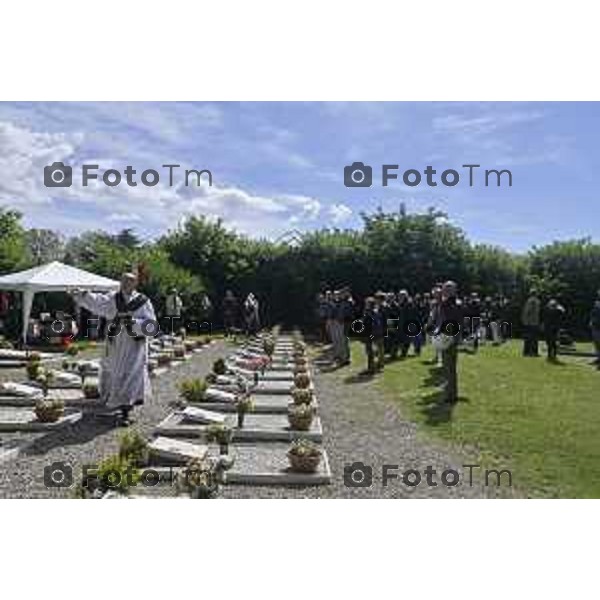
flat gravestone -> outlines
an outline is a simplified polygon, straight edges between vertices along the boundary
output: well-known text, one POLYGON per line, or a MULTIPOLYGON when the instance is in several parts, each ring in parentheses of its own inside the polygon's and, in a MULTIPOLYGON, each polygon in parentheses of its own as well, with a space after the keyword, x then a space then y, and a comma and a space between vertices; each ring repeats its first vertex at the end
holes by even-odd
POLYGON ((291 370, 284 370, 278 371, 272 370, 268 370, 263 374, 259 374, 259 381, 293 381, 294 377, 294 372, 291 370))
POLYGON ((277 443, 269 444, 248 444, 237 445, 234 451, 235 461, 230 471, 225 472, 225 484, 255 485, 281 485, 286 486, 309 485, 325 485, 331 483, 331 474, 327 454, 323 449, 323 455, 315 473, 298 473, 291 470, 287 456, 289 445, 277 443))
POLYGON ((192 459, 205 459, 209 448, 205 445, 200 445, 184 441, 161 436, 156 438, 149 444, 149 448, 154 455, 159 459, 176 462, 186 462, 192 459))
POLYGON ((276 395, 280 394, 285 395, 289 395, 293 387, 293 381, 260 381, 257 385, 252 388, 252 394, 263 394, 276 395))
POLYGON ((28 408, 14 407, 0 407, 0 431, 45 431, 59 428, 73 424, 81 419, 81 412, 74 411, 65 413, 65 415, 55 422, 51 423, 46 423, 38 421, 36 416, 34 410, 28 408))
MULTIPOLYGON (((257 414, 270 413, 280 413, 287 414, 288 407, 291 401, 291 397, 286 395, 280 394, 271 395, 267 394, 259 394, 251 397, 253 404, 253 413, 257 414)), ((207 410, 230 413, 234 413, 236 408, 234 403, 206 402, 199 403, 193 405, 207 410)), ((317 402, 315 397, 312 403, 316 406, 317 402)))
MULTIPOLYGON (((227 414, 226 422, 232 429, 234 442, 260 441, 269 442, 283 441, 288 442, 298 438, 308 439, 315 442, 322 442, 322 429, 320 419, 315 417, 308 431, 291 430, 286 414, 272 414, 246 413, 243 429, 237 428, 237 416, 233 414, 227 414)), ((181 437, 196 437, 205 438, 209 429, 206 425, 192 424, 184 418, 182 413, 173 412, 157 425, 155 433, 162 436, 181 437)))
MULTIPOLYGON (((68 389, 70 388, 60 389, 56 388, 48 391, 47 399, 59 399, 63 401, 66 406, 76 406, 80 407, 87 406, 95 406, 102 403, 102 400, 98 398, 94 399, 89 399, 85 397, 81 389, 68 389)), ((43 396, 40 395, 36 397, 18 396, 0 396, 0 406, 10 406, 31 407, 35 406, 36 401, 43 396)))
POLYGON ((183 411, 184 419, 194 422, 204 424, 223 424, 225 421, 225 416, 217 412, 211 410, 207 410, 194 406, 188 406, 183 411))

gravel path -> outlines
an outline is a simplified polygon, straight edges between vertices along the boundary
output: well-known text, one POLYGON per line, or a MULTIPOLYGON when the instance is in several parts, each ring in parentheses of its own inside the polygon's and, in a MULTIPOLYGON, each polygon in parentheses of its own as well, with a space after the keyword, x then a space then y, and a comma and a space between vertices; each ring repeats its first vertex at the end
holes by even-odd
POLYGON ((473 469, 473 487, 468 482, 469 471, 462 468, 462 464, 475 464, 475 460, 461 457, 460 453, 451 451, 445 444, 428 441, 418 434, 416 425, 403 418, 392 398, 383 396, 377 380, 362 380, 351 376, 363 369, 362 356, 356 356, 360 364, 327 373, 315 371, 315 383, 320 405, 320 414, 324 431, 324 445, 328 455, 333 478, 332 485, 305 488, 229 486, 222 489, 220 497, 235 498, 475 498, 516 496, 517 492, 507 487, 486 487, 478 480, 477 471, 473 469), (372 467, 373 483, 371 487, 348 487, 344 485, 344 466, 359 460, 372 467), (380 484, 383 463, 399 465, 397 473, 401 474, 408 469, 420 470, 423 482, 414 488, 392 479, 386 487, 380 484), (446 469, 459 470, 461 481, 456 487, 446 487, 441 482, 441 474, 446 469), (425 470, 429 464, 438 472, 431 480, 439 482, 436 488, 427 485, 425 470))
MULTIPOLYGON (((418 434, 416 425, 403 418, 394 399, 382 393, 377 380, 364 380, 354 377, 364 367, 361 354, 352 366, 332 372, 320 372, 315 368, 315 383, 324 435, 323 443, 328 455, 333 478, 332 485, 312 487, 285 487, 228 485, 221 488, 220 497, 226 498, 475 498, 517 496, 516 492, 509 488, 484 487, 475 476, 473 486, 468 485, 468 473, 461 465, 477 462, 461 456, 443 443, 426 440, 418 434), (373 483, 370 487, 347 487, 344 483, 344 466, 359 461, 372 467, 373 483), (392 479, 387 486, 382 486, 381 476, 383 463, 398 465, 397 474, 410 469, 420 470, 422 477, 421 485, 411 487, 392 479), (453 488, 441 484, 441 473, 447 469, 459 470, 462 482, 453 488), (436 472, 437 487, 427 486, 425 470, 430 465, 436 472)), ((119 434, 124 430, 85 414, 83 420, 71 429, 56 433, 13 436, 17 438, 35 440, 32 446, 19 457, 0 465, 0 497, 20 498, 71 497, 72 489, 45 487, 43 477, 44 467, 56 461, 67 463, 73 467, 74 480, 79 482, 82 464, 96 463, 117 450, 119 434)), ((152 401, 136 411, 134 428, 149 437, 153 427, 171 411, 170 403, 177 397, 177 385, 183 378, 207 374, 215 358, 230 353, 234 347, 218 341, 187 362, 174 368, 153 380, 154 395, 152 401)), ((269 447, 279 450, 284 458, 288 444, 276 443, 269 447)), ((260 453, 247 459, 260 464, 260 453)))
MULTIPOLYGON (((22 434, 11 438, 27 439, 34 440, 33 445, 18 457, 0 465, 0 498, 57 498, 72 497, 72 488, 46 488, 43 479, 44 467, 56 461, 72 465, 74 483, 81 479, 82 464, 96 464, 108 455, 118 451, 118 440, 123 429, 114 427, 112 420, 94 418, 93 414, 84 414, 82 420, 70 429, 44 434, 22 434)), ((171 411, 170 403, 178 396, 177 385, 182 379, 194 376, 203 376, 209 372, 213 362, 216 358, 225 354, 226 344, 222 341, 217 341, 198 354, 193 355, 192 359, 172 368, 168 372, 153 379, 153 397, 151 401, 135 411, 133 428, 145 435, 150 436, 153 427, 171 411)), ((7 439, 7 435, 3 433, 2 438, 7 439)))

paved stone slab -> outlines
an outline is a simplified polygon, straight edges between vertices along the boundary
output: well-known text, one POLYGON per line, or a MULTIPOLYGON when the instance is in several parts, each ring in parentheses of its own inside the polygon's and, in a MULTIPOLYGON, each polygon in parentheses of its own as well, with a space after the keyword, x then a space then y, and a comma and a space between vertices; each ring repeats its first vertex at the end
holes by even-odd
MULTIPOLYGON (((281 441, 289 442, 298 438, 309 439, 316 442, 322 441, 322 429, 320 419, 316 416, 309 431, 299 431, 291 430, 286 415, 282 414, 256 414, 248 413, 245 418, 244 429, 238 429, 236 415, 232 414, 227 415, 226 423, 233 428, 233 442, 258 441, 268 442, 281 441)), ((192 424, 186 421, 181 412, 173 412, 155 427, 155 433, 159 435, 178 437, 206 437, 208 427, 204 425, 192 424)))
POLYGON ((148 445, 153 454, 160 459, 176 462, 185 463, 192 459, 201 459, 205 458, 209 448, 205 445, 201 445, 188 442, 167 437, 159 436, 148 445))
POLYGON ((322 485, 331 483, 331 473, 326 452, 323 450, 323 457, 316 473, 296 473, 290 470, 287 455, 289 444, 244 444, 236 445, 233 451, 235 461, 231 470, 225 473, 225 484, 264 485, 300 486, 309 485, 322 485))
MULTIPOLYGON (((270 413, 276 413, 287 414, 288 406, 292 400, 290 396, 279 394, 274 395, 262 394, 251 397, 254 404, 253 413, 257 414, 270 413)), ((231 403, 209 402, 195 403, 193 405, 204 409, 221 412, 232 413, 236 412, 235 404, 231 403)), ((315 397, 312 402, 315 406, 319 406, 315 397)))
MULTIPOLYGON (((90 399, 86 398, 80 389, 72 389, 67 388, 63 389, 52 389, 48 391, 47 399, 62 399, 66 406, 83 407, 94 407, 103 403, 100 399, 90 399)), ((36 401, 36 397, 0 396, 0 406, 10 406, 31 407, 35 406, 36 401)))
POLYGON ((264 374, 259 374, 259 381, 293 381, 294 377, 294 374, 292 370, 266 370, 264 374))
POLYGON ((252 390, 252 394, 266 394, 273 395, 278 394, 289 395, 293 387, 293 381, 260 381, 252 390))
POLYGON ((28 408, 14 407, 0 407, 0 431, 42 431, 51 430, 70 425, 80 420, 82 415, 79 411, 68 412, 60 419, 53 423, 44 423, 37 420, 34 410, 28 408))

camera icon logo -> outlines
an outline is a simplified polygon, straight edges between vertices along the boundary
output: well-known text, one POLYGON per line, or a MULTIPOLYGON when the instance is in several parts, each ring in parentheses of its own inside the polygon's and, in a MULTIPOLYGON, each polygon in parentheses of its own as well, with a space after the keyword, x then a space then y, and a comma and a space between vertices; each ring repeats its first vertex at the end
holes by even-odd
POLYGON ((344 185, 347 187, 371 187, 372 183, 372 168, 369 166, 361 162, 353 162, 351 165, 344 167, 344 185))
POLYGON ((55 162, 50 165, 44 167, 44 185, 47 187, 70 187, 72 184, 72 167, 68 166, 61 162, 55 162))
POLYGON ((44 485, 48 488, 62 488, 71 487, 73 483, 73 475, 71 466, 61 461, 57 461, 44 467, 44 485))
POLYGON ((372 467, 361 462, 356 462, 344 466, 344 486, 349 487, 359 488, 362 487, 370 487, 372 484, 372 467))

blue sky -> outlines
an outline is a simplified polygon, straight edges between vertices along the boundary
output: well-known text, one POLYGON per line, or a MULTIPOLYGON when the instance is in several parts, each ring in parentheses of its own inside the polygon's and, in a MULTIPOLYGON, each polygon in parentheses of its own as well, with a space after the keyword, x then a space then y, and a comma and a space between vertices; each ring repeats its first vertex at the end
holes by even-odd
POLYGON ((223 218, 226 224, 248 235, 274 238, 291 229, 307 230, 322 227, 358 227, 360 211, 371 211, 380 206, 390 211, 403 202, 411 209, 440 208, 475 241, 496 244, 518 251, 559 239, 590 236, 600 241, 595 174, 600 172, 597 147, 600 136, 600 103, 107 103, 0 103, 0 204, 16 207, 24 213, 27 226, 52 227, 67 235, 98 227, 114 231, 130 225, 146 239, 158 235, 192 213, 223 218), (43 167, 56 160, 77 166, 89 161, 100 164, 101 169, 133 167, 139 171, 173 161, 187 168, 209 168, 213 175, 213 187, 138 188, 75 185, 67 189, 50 189, 43 186, 43 167), (438 172, 473 162, 490 169, 509 168, 513 173, 513 187, 469 187, 465 176, 457 187, 409 187, 397 182, 384 189, 378 181, 370 188, 345 188, 342 168, 355 160, 373 165, 376 174, 382 163, 399 164, 400 171, 432 165, 438 172))

